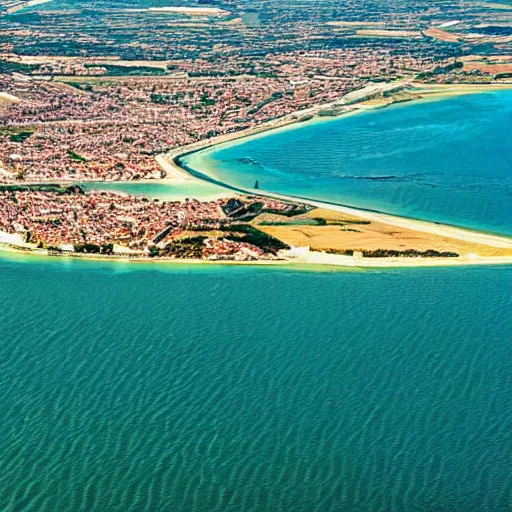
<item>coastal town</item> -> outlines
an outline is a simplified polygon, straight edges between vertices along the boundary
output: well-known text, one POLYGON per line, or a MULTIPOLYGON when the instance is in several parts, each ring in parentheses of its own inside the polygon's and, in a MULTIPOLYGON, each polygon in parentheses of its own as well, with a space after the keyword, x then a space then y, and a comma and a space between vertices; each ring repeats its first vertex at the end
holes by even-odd
MULTIPOLYGON (((56 255, 73 253, 104 256, 258 260, 281 258, 298 240, 256 222, 256 216, 283 213, 284 218, 307 213, 308 208, 292 200, 225 194, 226 198, 213 201, 167 201, 106 191, 85 191, 80 184, 100 182, 138 182, 189 179, 178 163, 181 154, 227 140, 321 116, 333 116, 446 93, 460 94, 484 87, 512 87, 512 36, 507 35, 508 10, 495 4, 484 7, 456 6, 448 0, 454 20, 433 23, 443 8, 431 9, 426 2, 418 2, 414 10, 398 8, 393 14, 369 11, 366 20, 352 14, 353 6, 348 5, 338 20, 335 2, 325 1, 314 22, 286 1, 273 11, 264 10, 262 1, 247 10, 237 0, 206 7, 196 5, 127 10, 121 6, 98 6, 95 29, 85 23, 79 35, 73 18, 78 11, 52 10, 52 2, 1 0, 0 21, 0 228, 9 247, 35 248, 56 255), (236 219, 225 209, 232 200, 241 201, 240 208, 259 212, 236 219), (162 28, 158 36, 145 30, 142 21, 149 18, 162 28), (177 35, 173 52, 162 38, 170 30, 177 35), (120 26, 112 42, 107 38, 106 23, 120 26), (75 38, 77 47, 68 47, 63 32, 75 38), (276 19, 287 19, 286 38, 276 19), (122 33, 137 41, 126 45, 122 33), (487 44, 487 52, 478 53, 487 44)), ((315 244, 317 233, 326 227, 308 219, 300 220, 313 225, 312 241, 299 237, 301 244, 341 254, 366 253, 396 246, 396 241, 379 238, 380 247, 367 242, 368 232, 352 241, 347 231, 329 233, 333 242, 315 244)), ((439 241, 424 241, 397 245, 398 253, 452 255, 467 250, 439 241)))
MULTIPOLYGON (((330 104, 360 90, 406 80, 429 85, 493 85, 512 81, 512 36, 506 32, 511 12, 499 4, 480 5, 443 0, 434 10, 427 1, 415 2, 413 9, 398 5, 394 12, 365 9, 349 2, 340 13, 336 1, 326 0, 310 20, 308 3, 298 6, 285 0, 270 11, 264 1, 253 2, 250 9, 237 0, 206 5, 189 2, 182 6, 128 10, 121 2, 95 3, 90 19, 81 17, 79 9, 63 10, 50 1, 0 0, 0 178, 1 182, 90 181, 125 181, 163 178, 166 171, 154 160, 157 155, 218 136, 250 130, 312 108, 330 104), (456 19, 438 20, 445 9, 456 19), (155 30, 145 30, 149 19, 155 30)), ((377 88, 373 96, 384 94, 377 88)))
POLYGON ((64 188, 43 187, 38 190, 28 188, 4 189, 0 203, 0 232, 6 233, 0 241, 5 247, 43 249, 54 255, 68 255, 72 253, 87 255, 119 256, 144 258, 153 257, 188 258, 192 257, 209 260, 230 259, 236 261, 244 261, 274 259, 280 249, 289 248, 286 244, 248 225, 247 221, 267 212, 279 213, 285 215, 304 213, 309 208, 264 198, 223 199, 207 202, 190 199, 183 201, 163 201, 103 191, 86 193, 77 185, 64 188))
MULTIPOLYGON (((50 80, 15 73, 0 76, 0 181, 5 182, 78 181, 159 179, 166 175, 155 159, 156 155, 214 137, 254 129, 267 122, 277 122, 290 114, 305 112, 313 107, 331 104, 374 85, 374 91, 357 101, 382 96, 381 84, 391 83, 395 89, 409 89, 400 82, 415 79, 419 85, 447 85, 447 76, 452 76, 451 84, 475 84, 473 72, 469 76, 455 67, 451 58, 442 63, 429 59, 417 59, 410 56, 394 57, 384 52, 358 59, 356 54, 337 51, 298 56, 280 56, 280 75, 275 77, 252 77, 248 76, 200 78, 182 77, 135 77, 95 79, 62 78, 50 80), (322 65, 327 76, 318 76, 313 73, 322 65), (418 79, 419 74, 433 73, 430 79, 418 79), (389 72, 386 81, 382 70, 389 72)), ((507 84, 507 79, 494 79, 489 84, 507 84)))
POLYGON ((33 187, 3 185, 0 189, 0 249, 61 257, 145 260, 182 260, 248 262, 270 262, 281 264, 292 261, 301 262, 371 266, 395 259, 414 262, 419 259, 431 264, 499 263, 512 257, 512 242, 502 238, 453 229, 433 233, 413 221, 393 225, 385 217, 356 210, 337 209, 333 211, 313 204, 278 200, 262 196, 238 195, 212 201, 189 199, 182 201, 168 201, 105 191, 84 191, 80 185, 63 186, 45 185, 33 187))
POLYGON ((155 156, 173 149, 216 136, 246 130, 299 111, 338 100, 351 91, 360 89, 379 78, 381 70, 393 66, 393 79, 401 79, 423 70, 433 71, 440 65, 434 61, 404 57, 394 59, 385 52, 359 61, 354 53, 343 54, 338 51, 305 56, 280 56, 281 73, 275 77, 248 77, 176 78, 160 77, 109 79, 99 81, 41 80, 16 74, 0 77, 0 88, 4 94, 0 128, 0 172, 4 181, 91 180, 128 180, 162 178, 162 171, 156 163, 155 156), (332 80, 313 75, 315 68, 329 61, 332 80))
POLYGON ((512 512, 512 0, 0 0, 0 512, 512 512))

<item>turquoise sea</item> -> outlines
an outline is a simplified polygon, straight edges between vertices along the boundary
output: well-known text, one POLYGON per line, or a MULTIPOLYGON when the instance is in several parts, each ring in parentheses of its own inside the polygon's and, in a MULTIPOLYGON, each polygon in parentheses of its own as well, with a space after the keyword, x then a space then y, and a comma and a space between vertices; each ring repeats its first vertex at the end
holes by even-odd
POLYGON ((419 269, 358 272, 323 271, 307 272, 275 268, 172 266, 50 261, 1 257, 0 262, 1 321, 0 366, 0 510, 17 511, 431 511, 509 511, 512 504, 512 355, 511 268, 419 269))
POLYGON ((190 155, 183 160, 190 167, 242 188, 252 188, 257 179, 262 190, 324 200, 418 218, 507 234, 512 234, 512 90, 400 105, 333 120, 308 123, 267 135, 247 139, 190 155))
MULTIPOLYGON (((504 512, 512 508, 512 267, 431 268, 359 271, 324 268, 306 269, 65 261, 2 254, 0 264, 0 511, 29 511, 191 511, 504 512)), ((505 203, 510 191, 510 149, 503 119, 511 110, 497 108, 508 96, 490 94, 481 101, 495 106, 485 134, 462 117, 461 104, 470 120, 477 110, 474 97, 400 107, 288 131, 228 148, 210 158, 228 163, 225 181, 242 185, 258 176, 265 189, 296 185, 295 192, 398 212, 424 216, 511 233, 512 213, 505 203), (430 143, 431 160, 423 161, 416 151, 442 129, 435 113, 442 105, 452 120, 457 119, 465 143, 445 137, 444 145, 430 143), (394 149, 381 127, 393 125, 387 116, 399 116, 409 133, 394 149), (342 178, 338 174, 390 175, 393 150, 404 181, 342 178), (423 178, 412 179, 406 153, 422 168, 423 178), (473 157, 455 159, 446 148, 457 144, 473 157), (236 160, 242 155, 259 160, 259 172, 236 160), (371 148, 380 140, 382 166, 371 148), (490 149, 484 158, 480 152, 484 135, 490 149), (353 157, 330 157, 325 147, 353 157), (347 142, 359 132, 361 144, 347 142)), ((146 187, 140 191, 158 196, 158 191, 146 187)))

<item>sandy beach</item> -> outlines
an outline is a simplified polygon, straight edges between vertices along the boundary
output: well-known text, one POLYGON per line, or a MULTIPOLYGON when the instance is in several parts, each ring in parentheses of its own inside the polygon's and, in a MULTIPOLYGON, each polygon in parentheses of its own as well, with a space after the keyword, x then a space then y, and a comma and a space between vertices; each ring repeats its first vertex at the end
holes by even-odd
POLYGON ((512 256, 495 257, 455 258, 361 258, 316 252, 310 252, 308 256, 303 260, 305 264, 316 265, 322 265, 363 268, 400 268, 423 267, 457 266, 478 265, 508 265, 512 264, 512 256))
POLYGON ((167 153, 157 157, 157 161, 168 174, 169 179, 192 179, 192 176, 177 163, 179 158, 188 154, 249 138, 267 135, 269 131, 294 128, 302 123, 326 122, 333 117, 352 115, 365 111, 382 108, 407 101, 419 101, 438 100, 455 96, 512 89, 512 82, 489 84, 426 84, 416 82, 412 79, 406 79, 393 83, 380 84, 366 87, 360 90, 354 91, 331 102, 314 106, 309 108, 291 113, 277 119, 243 130, 199 141, 189 145, 176 148, 167 153), (374 95, 381 91, 397 91, 386 98, 365 99, 365 95, 374 95), (331 116, 321 116, 320 112, 331 112, 336 114, 331 116))
MULTIPOLYGON (((249 264, 281 265, 286 264, 342 266, 347 267, 397 267, 512 264, 512 238, 485 233, 443 224, 414 219, 314 200, 251 189, 240 189, 217 181, 218 185, 226 187, 224 197, 231 195, 257 195, 290 202, 298 202, 319 209, 353 217, 371 224, 373 230, 361 228, 361 232, 367 246, 363 250, 404 247, 403 242, 414 245, 414 249, 439 249, 456 251, 460 257, 395 257, 377 258, 326 253, 330 240, 339 234, 340 229, 329 231, 333 226, 325 226, 324 230, 315 228, 314 236, 306 231, 313 226, 298 228, 260 228, 273 236, 281 237, 292 246, 297 242, 297 247, 309 245, 308 240, 318 235, 319 248, 312 247, 300 254, 286 254, 279 260, 248 262, 191 260, 189 263, 249 264), (399 245, 393 245, 394 241, 387 235, 401 236, 399 245), (302 233, 307 237, 301 240, 302 233)), ((261 136, 272 130, 289 129, 302 121, 313 122, 324 122, 326 118, 317 114, 323 110, 335 108, 340 115, 355 114, 364 110, 383 107, 393 103, 394 97, 387 98, 384 105, 377 100, 366 100, 366 96, 382 90, 403 91, 397 84, 384 84, 356 91, 338 100, 287 115, 253 128, 205 140, 159 155, 155 158, 167 175, 163 180, 149 180, 153 183, 181 183, 195 181, 200 184, 217 179, 209 174, 208 169, 197 169, 206 176, 203 180, 193 175, 181 165, 179 159, 185 155, 250 137, 261 136)), ((512 88, 512 84, 474 85, 434 85, 413 83, 410 79, 400 83, 416 98, 431 100, 452 96, 512 88)), ((183 260, 163 259, 131 258, 119 253, 116 258, 104 258, 109 260, 155 262, 187 263, 183 260)), ((1 250, 17 250, 9 237, 3 237, 1 250)), ((345 233, 345 243, 362 243, 351 233, 345 233)), ((24 243, 20 250, 30 249, 34 255, 42 252, 24 243)), ((103 258, 85 256, 86 260, 103 258)), ((347 249, 342 243, 337 250, 347 249)), ((400 95, 396 101, 404 101, 400 95)))
MULTIPOLYGON (((474 266, 491 265, 512 265, 512 256, 443 258, 408 258, 404 257, 392 258, 367 258, 329 254, 324 252, 311 251, 306 255, 300 258, 286 258, 274 260, 241 261, 229 260, 214 260, 184 259, 133 257, 129 258, 125 253, 114 256, 94 255, 75 255, 71 257, 64 256, 59 259, 70 261, 70 259, 119 263, 190 265, 206 264, 210 265, 255 266, 273 267, 278 266, 300 267, 300 269, 317 269, 321 267, 334 267, 360 269, 431 267, 474 266)), ((54 260, 55 256, 49 256, 45 250, 35 249, 20 250, 4 243, 0 243, 0 254, 23 255, 54 260)))

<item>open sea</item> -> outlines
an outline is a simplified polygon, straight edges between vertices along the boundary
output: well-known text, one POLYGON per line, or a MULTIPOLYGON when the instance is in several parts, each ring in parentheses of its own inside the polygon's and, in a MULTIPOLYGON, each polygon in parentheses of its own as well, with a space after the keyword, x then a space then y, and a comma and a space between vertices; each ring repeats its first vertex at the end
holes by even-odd
MULTIPOLYGON (((512 266, 367 270, 315 269, 68 261, 4 254, 0 255, 0 511, 43 511, 326 512, 506 512, 512 510, 512 266)), ((503 124, 511 112, 512 95, 483 95, 481 110, 474 96, 400 107, 296 129, 226 148, 212 158, 227 162, 226 181, 243 185, 258 176, 263 187, 290 192, 445 220, 512 234, 512 213, 505 200, 510 196, 511 150, 503 124), (439 140, 439 129, 450 119, 460 127, 449 137, 439 140), (241 155, 258 160, 259 170, 236 160, 241 155), (382 126, 392 127, 395 118, 397 139, 385 135, 382 126), (453 157, 454 147, 465 148, 466 161, 453 157), (360 176, 403 176, 381 180, 348 178, 360 176), (416 148, 429 147, 422 161, 416 148), (361 144, 348 141, 355 132, 361 144)))
POLYGON ((302 271, 251 267, 169 266, 58 261, 40 262, 29 257, 0 258, 1 291, 0 400, 0 510, 11 511, 438 511, 509 511, 512 505, 512 323, 511 268, 419 269, 375 271, 302 271))

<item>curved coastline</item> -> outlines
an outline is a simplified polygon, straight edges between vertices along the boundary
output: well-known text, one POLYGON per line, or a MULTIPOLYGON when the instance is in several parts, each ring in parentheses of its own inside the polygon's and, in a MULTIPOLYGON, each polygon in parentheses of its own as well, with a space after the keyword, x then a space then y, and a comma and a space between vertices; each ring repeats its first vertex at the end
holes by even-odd
MULTIPOLYGON (((169 153, 174 168, 187 172, 190 178, 196 178, 227 189, 233 192, 247 194, 264 196, 292 201, 313 202, 317 205, 325 208, 334 207, 350 208, 353 214, 365 212, 385 216, 385 220, 396 219, 407 219, 425 223, 440 225, 467 231, 472 231, 502 238, 512 238, 511 234, 485 227, 458 224, 457 222, 429 218, 428 214, 417 216, 404 213, 396 213, 365 205, 361 206, 333 199, 320 198, 310 195, 279 191, 271 192, 261 189, 257 190, 235 184, 229 182, 229 177, 220 177, 215 174, 215 170, 207 166, 209 162, 203 162, 198 158, 196 162, 188 157, 202 153, 207 157, 210 152, 225 148, 230 148, 246 142, 248 138, 252 140, 269 135, 281 133, 285 130, 303 128, 299 123, 273 128, 271 127, 263 132, 259 130, 252 134, 243 133, 238 137, 227 140, 223 137, 184 147, 169 153)), ((432 87, 428 89, 434 93, 409 102, 405 106, 403 101, 396 102, 392 101, 383 105, 379 105, 342 114, 333 118, 314 118, 303 125, 311 127, 312 123, 334 122, 341 118, 361 113, 367 113, 376 109, 387 108, 399 108, 417 104, 447 99, 454 96, 467 95, 477 95, 512 89, 512 83, 483 86, 444 86, 442 92, 438 91, 439 87, 432 87)), ((363 179, 372 179, 370 176, 363 179)))
MULTIPOLYGON (((344 104, 344 96, 330 103, 291 113, 279 118, 265 122, 257 126, 203 140, 174 149, 163 155, 156 157, 175 163, 177 158, 184 158, 193 154, 201 152, 216 151, 225 147, 231 147, 261 138, 291 130, 297 130, 319 124, 325 124, 349 117, 374 112, 381 109, 404 108, 415 105, 446 100, 455 97, 486 94, 495 92, 512 90, 512 81, 492 84, 423 84, 412 81, 404 84, 410 94, 410 98, 404 99, 391 95, 381 102, 367 103, 363 101, 351 104, 344 104), (331 114, 322 116, 321 112, 332 110, 331 114)), ((182 172, 183 166, 179 165, 170 172, 170 179, 186 179, 182 172)))
MULTIPOLYGON (((405 101, 409 104, 428 101, 440 100, 454 95, 483 93, 512 88, 512 83, 494 85, 441 87, 420 85, 429 92, 425 96, 403 101, 396 101, 392 98, 387 100, 385 104, 376 104, 362 108, 360 103, 344 107, 341 99, 327 105, 317 106, 304 111, 292 113, 283 117, 243 131, 231 133, 178 148, 156 157, 158 163, 166 171, 166 177, 161 180, 151 180, 152 183, 178 183, 195 180, 213 185, 226 191, 226 195, 256 195, 289 202, 300 202, 318 208, 322 208, 357 216, 364 219, 410 230, 503 249, 512 249, 512 237, 485 231, 462 228, 458 226, 387 213, 375 209, 355 207, 340 203, 299 196, 274 193, 261 190, 249 189, 230 184, 210 174, 192 167, 183 161, 186 157, 204 151, 215 149, 227 144, 239 144, 250 138, 260 137, 283 130, 299 128, 303 125, 330 121, 351 115, 391 106, 401 106, 405 101), (335 117, 318 115, 321 110, 334 105, 341 109, 335 117)), ((128 261, 150 263, 172 263, 191 264, 204 263, 240 265, 278 265, 299 264, 303 267, 322 265, 349 267, 372 267, 376 268, 393 267, 473 265, 505 265, 512 264, 512 256, 460 256, 456 258, 423 258, 413 257, 365 258, 317 252, 311 252, 307 260, 283 259, 267 261, 243 262, 217 260, 212 262, 201 260, 160 259, 129 257, 121 254, 108 258, 81 256, 73 256, 72 259, 128 261)), ((33 251, 29 253, 36 256, 46 256, 41 252, 33 251)), ((0 246, 0 251, 14 252, 8 248, 0 246)))
MULTIPOLYGON (((207 144, 191 147, 185 147, 171 155, 173 166, 188 173, 190 178, 202 180, 225 188, 234 193, 249 195, 257 195, 287 201, 299 201, 312 206, 330 209, 395 226, 438 235, 443 235, 451 238, 505 248, 512 248, 512 237, 508 235, 494 232, 464 228, 453 224, 436 222, 400 215, 386 213, 376 209, 357 207, 341 203, 294 195, 288 195, 252 189, 248 189, 227 183, 204 171, 194 168, 185 162, 186 157, 204 151, 210 150, 229 144, 238 144, 244 141, 249 137, 259 137, 268 135, 269 129, 251 134, 245 134, 232 140, 222 140, 216 144, 209 140, 207 144)), ((451 96, 454 94, 441 94, 425 99, 420 99, 417 101, 437 101, 451 96)), ((485 87, 483 92, 509 89, 510 85, 509 86, 485 87)), ((287 129, 299 126, 295 123, 271 130, 273 134, 282 129, 287 129)), ((403 257, 400 261, 394 260, 393 264, 408 264, 403 257)), ((460 94, 479 93, 468 89, 460 94)), ((504 257, 503 262, 512 262, 512 258, 504 257)), ((318 119, 314 118, 306 123, 318 122, 318 119)), ((369 110, 361 110, 350 114, 367 111, 369 110)), ((444 261, 445 265, 451 263, 444 261)), ((475 259, 475 264, 480 261, 475 259)), ((321 260, 326 261, 328 257, 321 260)), ((387 263, 392 263, 390 259, 387 263)))

